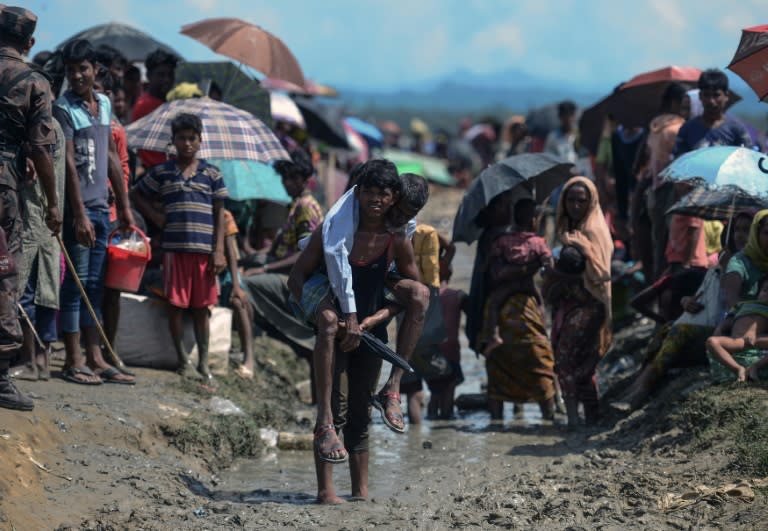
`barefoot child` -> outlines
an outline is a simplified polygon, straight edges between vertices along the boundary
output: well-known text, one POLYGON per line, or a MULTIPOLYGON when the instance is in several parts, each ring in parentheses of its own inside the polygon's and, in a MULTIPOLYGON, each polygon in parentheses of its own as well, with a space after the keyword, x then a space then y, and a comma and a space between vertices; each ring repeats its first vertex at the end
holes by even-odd
POLYGON ((743 382, 749 379, 758 380, 758 371, 768 365, 768 355, 762 358, 746 367, 738 362, 735 357, 742 358, 746 351, 755 349, 760 350, 768 349, 768 275, 764 275, 760 280, 757 300, 738 303, 730 310, 725 319, 716 329, 713 335, 706 342, 707 351, 711 354, 715 361, 720 363, 735 374, 738 382, 743 382))
POLYGON ((541 297, 533 282, 534 275, 540 268, 551 266, 552 255, 544 239, 535 234, 534 220, 536 215, 536 203, 531 199, 521 199, 515 205, 514 210, 515 232, 500 234, 492 244, 488 267, 491 280, 487 306, 487 317, 484 321, 480 336, 478 349, 487 355, 503 343, 500 333, 499 322, 501 307, 513 293, 529 293, 536 296, 541 303, 541 297))
POLYGON ((209 307, 217 303, 216 275, 226 267, 224 252, 224 215, 223 202, 228 196, 221 173, 216 167, 196 157, 201 144, 202 122, 196 115, 182 113, 172 120, 172 140, 177 152, 177 158, 151 168, 136 186, 134 195, 137 207, 144 216, 163 229, 163 263, 164 289, 168 302, 169 327, 178 358, 180 374, 197 379, 203 379, 205 385, 214 386, 213 378, 208 366, 209 326, 209 307), (191 309, 199 359, 196 372, 191 365, 182 342, 184 309, 191 309), (152 208, 151 200, 159 198, 164 206, 164 214, 152 208))
POLYGON ((360 180, 355 192, 359 206, 358 226, 355 231, 348 260, 350 265, 356 312, 344 314, 346 328, 342 339, 338 341, 340 307, 332 296, 327 277, 316 273, 324 263, 322 235, 320 228, 314 231, 307 246, 292 269, 288 283, 297 313, 316 326, 317 334, 314 352, 314 366, 318 406, 315 430, 315 461, 318 485, 317 502, 336 504, 345 501, 336 495, 332 479, 332 464, 350 460, 352 497, 368 498, 368 428, 371 418, 371 400, 375 391, 382 360, 359 346, 361 330, 368 330, 379 338, 386 339, 386 328, 378 319, 389 317, 389 309, 380 310, 384 305, 384 287, 390 262, 394 259, 401 275, 407 278, 419 278, 412 247, 403 233, 391 234, 385 224, 387 212, 397 200, 400 192, 400 180, 394 168, 378 170, 375 161, 368 161, 360 171, 360 180), (336 432, 343 430, 343 444, 336 432))

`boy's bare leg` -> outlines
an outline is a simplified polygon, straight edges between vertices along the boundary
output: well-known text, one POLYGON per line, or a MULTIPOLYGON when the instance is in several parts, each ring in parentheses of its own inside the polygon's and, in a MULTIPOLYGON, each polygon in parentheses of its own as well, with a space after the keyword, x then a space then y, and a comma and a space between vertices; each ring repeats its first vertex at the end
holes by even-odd
MULTIPOLYGON (((315 454, 316 462, 320 462, 320 454, 329 459, 343 459, 347 454, 333 429, 319 429, 334 425, 331 403, 331 399, 333 384, 333 370, 336 336, 339 329, 338 320, 338 315, 328 299, 324 299, 319 306, 316 317, 317 333, 313 355, 313 360, 317 399, 317 414, 315 428, 316 437, 315 454)), ((321 473, 325 468, 329 463, 322 462, 317 465, 318 477, 318 490, 333 492, 330 475, 326 479, 321 473)))
MULTIPOLYGON (((418 281, 407 279, 401 279, 390 287, 399 303, 405 307, 404 317, 398 331, 397 340, 397 353, 405 359, 409 360, 414 350, 423 329, 425 316, 429 301, 429 289, 418 281)), ((391 393, 399 395, 401 378, 404 372, 401 368, 393 366, 388 379, 378 394, 391 393)), ((385 413, 390 422, 403 428, 404 424, 402 413, 398 402, 387 400, 385 413)))
POLYGON ((343 499, 336 495, 333 483, 333 464, 320 460, 316 451, 314 456, 318 483, 317 499, 317 503, 322 504, 336 505, 346 503, 343 499))
POLYGON ((210 319, 209 308, 205 307, 192 309, 193 323, 194 334, 198 351, 198 364, 197 371, 203 378, 205 384, 213 386, 216 384, 209 366, 210 319))
POLYGON ((30 326, 25 320, 21 320, 21 325, 23 336, 21 351, 21 360, 22 364, 19 368, 12 371, 13 377, 18 379, 35 381, 39 379, 39 372, 35 354, 36 350, 35 339, 30 326))
POLYGON ((746 381, 747 369, 737 363, 731 354, 745 350, 745 341, 741 338, 732 338, 724 336, 712 336, 706 340, 706 348, 717 360, 737 375, 737 381, 742 382, 746 381))
POLYGON ((368 487, 369 481, 369 451, 362 451, 364 452, 351 453, 349 459, 350 467, 351 485, 352 489, 351 493, 353 498, 367 499, 369 495, 368 487))
POLYGON ((422 420, 422 407, 424 395, 422 390, 407 395, 409 424, 420 424, 422 420))
POLYGON ((253 377, 254 363, 252 319, 249 311, 250 305, 244 302, 239 299, 235 298, 232 302, 234 313, 235 326, 238 332, 240 343, 243 349, 244 355, 242 376, 249 378, 253 377))
POLYGON ((190 363, 188 356, 183 345, 183 309, 169 304, 168 307, 168 317, 169 329, 173 345, 176 352, 178 363, 177 371, 181 376, 194 379, 198 379, 201 377, 190 363))

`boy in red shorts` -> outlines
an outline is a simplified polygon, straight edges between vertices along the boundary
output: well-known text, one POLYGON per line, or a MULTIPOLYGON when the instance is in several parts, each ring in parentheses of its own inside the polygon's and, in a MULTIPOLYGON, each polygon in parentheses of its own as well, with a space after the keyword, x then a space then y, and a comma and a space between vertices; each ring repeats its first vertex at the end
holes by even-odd
POLYGON ((136 206, 145 217, 163 229, 163 262, 164 288, 168 303, 169 326, 179 363, 179 374, 198 379, 202 377, 206 385, 213 386, 213 378, 208 366, 209 324, 209 307, 217 303, 216 275, 226 267, 224 251, 224 215, 223 202, 227 197, 227 191, 218 168, 196 157, 201 142, 202 124, 197 116, 185 113, 177 116, 172 122, 172 140, 177 152, 177 158, 150 169, 136 186, 134 195, 136 206), (190 363, 182 342, 183 330, 183 309, 191 309, 199 357, 197 372, 190 363), (152 209, 152 199, 158 199, 164 204, 164 213, 152 209))

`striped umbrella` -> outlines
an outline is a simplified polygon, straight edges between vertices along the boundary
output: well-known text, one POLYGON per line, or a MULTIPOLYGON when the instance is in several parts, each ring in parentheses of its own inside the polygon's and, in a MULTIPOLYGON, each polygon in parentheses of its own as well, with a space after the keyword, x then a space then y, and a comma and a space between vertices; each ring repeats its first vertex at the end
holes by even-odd
POLYGON ((171 122, 179 113, 189 113, 197 116, 201 119, 203 126, 201 147, 198 156, 207 159, 248 160, 266 163, 281 159, 290 160, 289 156, 274 133, 252 114, 222 102, 205 97, 172 101, 163 105, 148 115, 126 127, 128 145, 132 148, 163 152, 172 152, 171 135, 171 122))
POLYGON ((768 208, 768 198, 754 197, 735 187, 725 186, 717 189, 703 188, 697 188, 687 194, 678 201, 667 211, 667 215, 676 214, 698 217, 707 220, 729 220, 740 210, 751 209, 760 210, 768 208))

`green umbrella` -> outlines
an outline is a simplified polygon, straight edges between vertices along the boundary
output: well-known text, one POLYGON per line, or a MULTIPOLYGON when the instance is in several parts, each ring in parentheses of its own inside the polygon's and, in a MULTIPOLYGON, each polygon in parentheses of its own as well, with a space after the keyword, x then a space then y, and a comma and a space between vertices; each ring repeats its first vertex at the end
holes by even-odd
POLYGON ((208 95, 211 82, 215 82, 222 92, 222 98, 224 102, 249 112, 272 129, 272 121, 269 92, 261 86, 259 82, 246 74, 231 62, 221 61, 223 62, 186 62, 178 65, 175 74, 177 82, 189 82, 198 84, 201 90, 208 95))
POLYGON ((381 152, 381 157, 387 159, 395 164, 400 174, 405 173, 413 173, 421 176, 428 180, 444 186, 455 186, 455 181, 448 171, 447 165, 443 160, 415 153, 400 150, 386 149, 381 152))

